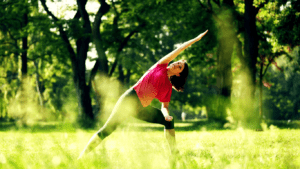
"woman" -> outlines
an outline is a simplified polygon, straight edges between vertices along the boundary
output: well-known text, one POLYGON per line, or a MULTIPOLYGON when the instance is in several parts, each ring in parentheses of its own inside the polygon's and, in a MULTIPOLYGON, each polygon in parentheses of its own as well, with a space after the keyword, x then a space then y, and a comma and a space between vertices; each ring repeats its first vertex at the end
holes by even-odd
POLYGON ((90 151, 98 145, 106 137, 111 134, 127 115, 124 116, 123 110, 121 109, 125 99, 132 96, 137 102, 137 113, 131 115, 137 118, 148 122, 161 124, 165 126, 165 136, 169 144, 170 149, 172 153, 176 152, 174 122, 173 118, 170 114, 168 108, 172 91, 172 87, 178 91, 183 91, 188 73, 188 66, 185 60, 181 60, 171 64, 168 66, 169 63, 178 56, 178 54, 194 43, 200 40, 208 31, 208 30, 195 38, 182 44, 180 47, 165 56, 150 68, 136 84, 125 92, 120 98, 114 108, 110 116, 102 128, 95 133, 90 140, 85 148, 81 153, 79 157, 80 158, 86 153, 90 151), (151 102, 154 98, 158 99, 162 103, 161 110, 149 106, 151 102))

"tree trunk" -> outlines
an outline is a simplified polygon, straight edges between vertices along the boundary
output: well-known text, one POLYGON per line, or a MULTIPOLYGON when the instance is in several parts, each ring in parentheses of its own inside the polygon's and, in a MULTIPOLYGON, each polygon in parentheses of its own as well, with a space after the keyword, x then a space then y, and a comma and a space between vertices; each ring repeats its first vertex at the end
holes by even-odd
POLYGON ((259 111, 259 118, 262 119, 263 115, 263 68, 264 66, 263 61, 260 66, 259 81, 259 87, 260 93, 259 98, 260 96, 259 102, 260 100, 259 108, 260 106, 259 111))
POLYGON ((244 52, 245 56, 245 67, 246 75, 244 83, 244 88, 242 89, 244 94, 243 98, 244 100, 242 107, 244 107, 245 121, 247 126, 251 128, 258 128, 259 126, 259 114, 255 112, 254 106, 255 102, 254 95, 255 97, 256 79, 256 71, 257 71, 256 67, 258 52, 258 40, 256 26, 256 17, 257 11, 255 7, 253 5, 253 0, 246 0, 245 3, 245 13, 244 17, 245 29, 244 52))
POLYGON ((39 78, 38 65, 39 64, 38 61, 34 61, 34 63, 36 70, 36 89, 38 93, 40 105, 43 106, 44 104, 44 100, 43 95, 40 88, 39 82, 39 78))
MULTIPOLYGON (((27 98, 29 97, 28 87, 29 79, 27 75, 28 74, 27 61, 28 37, 26 28, 25 28, 28 24, 28 11, 29 11, 25 5, 22 18, 22 31, 24 35, 21 37, 22 43, 21 64, 21 68, 18 70, 21 70, 21 72, 19 76, 20 78, 20 90, 17 92, 21 92, 20 93, 18 100, 20 103, 20 109, 22 116, 20 120, 22 123, 22 125, 28 125, 26 118, 26 115, 29 113, 27 108, 29 103, 27 98)), ((20 56, 16 57, 19 58, 19 57, 20 56)))
POLYGON ((229 108, 231 104, 232 73, 231 58, 233 53, 234 41, 234 36, 236 36, 234 32, 234 27, 232 9, 233 5, 234 5, 232 0, 226 0, 228 1, 223 1, 223 5, 222 10, 220 17, 219 24, 219 36, 218 41, 219 43, 217 51, 217 85, 218 89, 217 106, 215 118, 211 114, 209 118, 212 118, 225 124, 227 115, 227 108, 229 108))
MULTIPOLYGON (((27 76, 27 71, 28 73, 27 66, 27 57, 28 41, 28 37, 26 32, 24 37, 22 37, 22 53, 21 58, 22 64, 21 73, 22 71, 22 76, 27 76)), ((22 26, 23 28, 27 26, 28 22, 28 15, 27 10, 23 15, 23 24, 22 26)), ((24 29, 23 31, 25 31, 24 29)))
POLYGON ((93 121, 94 120, 94 116, 92 110, 90 94, 90 87, 85 84, 85 81, 81 81, 84 79, 77 76, 75 82, 74 81, 77 95, 79 112, 79 121, 84 127, 88 127, 93 121))
POLYGON ((87 58, 87 53, 89 48, 89 44, 91 39, 91 35, 92 31, 90 23, 89 16, 85 8, 85 7, 87 0, 77 0, 78 8, 78 9, 83 20, 83 25, 84 31, 82 36, 76 41, 77 51, 77 62, 75 69, 77 69, 72 71, 75 72, 74 77, 74 81, 78 98, 79 110, 80 114, 79 115, 80 119, 83 123, 85 125, 89 126, 88 122, 92 122, 94 121, 94 117, 92 109, 90 93, 90 87, 86 82, 86 69, 85 62, 87 58))
POLYGON ((245 3, 245 15, 244 19, 245 27, 245 39, 244 50, 247 67, 249 71, 250 75, 249 76, 250 78, 249 85, 252 98, 254 98, 255 89, 255 85, 256 77, 255 79, 256 73, 256 67, 258 52, 258 40, 256 26, 256 10, 254 6, 253 5, 253 0, 246 0, 245 3))
POLYGON ((105 1, 106 0, 99 0, 101 6, 97 12, 94 20, 92 32, 93 37, 93 41, 96 47, 98 58, 97 62, 99 62, 96 66, 98 67, 99 71, 105 74, 108 74, 108 61, 105 53, 105 49, 103 47, 103 43, 100 32, 101 19, 103 15, 104 15, 109 11, 110 7, 105 1))
POLYGON ((123 67, 120 63, 118 67, 119 73, 119 78, 118 78, 121 83, 124 84, 125 80, 124 71, 123 72, 123 67))
POLYGON ((123 85, 127 85, 129 88, 130 83, 131 69, 129 69, 131 68, 127 69, 127 72, 125 78, 125 84, 123 85))
POLYGON ((223 25, 223 26, 220 30, 221 34, 219 39, 218 54, 217 52, 218 57, 216 58, 218 58, 217 63, 218 61, 217 74, 217 85, 219 90, 218 97, 218 103, 217 116, 215 120, 221 121, 222 122, 226 122, 227 113, 226 110, 230 105, 231 101, 230 100, 231 96, 232 80, 231 59, 231 58, 233 51, 233 45, 234 45, 232 36, 234 36, 234 34, 231 28, 227 24, 227 26, 223 25))

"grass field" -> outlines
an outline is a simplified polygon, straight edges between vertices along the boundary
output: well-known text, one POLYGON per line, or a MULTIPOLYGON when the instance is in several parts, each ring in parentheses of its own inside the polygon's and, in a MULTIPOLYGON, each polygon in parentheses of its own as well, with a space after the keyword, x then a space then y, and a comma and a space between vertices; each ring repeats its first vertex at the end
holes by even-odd
POLYGON ((120 127, 116 132, 111 135, 94 151, 78 162, 76 159, 95 130, 81 130, 70 127, 56 128, 23 129, 15 130, 0 131, 0 168, 6 169, 13 168, 28 168, 32 169, 39 168, 64 168, 79 169, 83 168, 142 169, 154 169, 185 168, 187 169, 210 168, 222 169, 227 168, 232 169, 247 168, 259 169, 264 168, 268 169, 273 168, 300 168, 300 130, 296 129, 280 129, 274 126, 269 127, 264 131, 258 132, 241 128, 233 130, 209 130, 205 128, 185 131, 184 129, 189 127, 189 123, 177 123, 176 127, 179 131, 176 133, 177 143, 180 153, 176 156, 170 156, 167 144, 161 127, 144 123, 128 124, 120 127))

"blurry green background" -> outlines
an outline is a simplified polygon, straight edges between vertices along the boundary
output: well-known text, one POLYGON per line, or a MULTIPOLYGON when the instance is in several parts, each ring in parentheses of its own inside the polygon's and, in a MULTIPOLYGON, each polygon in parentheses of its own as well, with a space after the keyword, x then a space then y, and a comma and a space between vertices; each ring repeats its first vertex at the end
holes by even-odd
MULTIPOLYGON (((300 114, 300 74, 299 39, 300 29, 299 2, 283 0, 277 1, 207 0, 190 0, 186 1, 176 0, 109 0, 80 0, 76 1, 48 0, 0 0, 0 120, 4 123, 10 122, 19 127, 32 125, 41 122, 57 121, 78 124, 78 126, 92 128, 99 125, 103 112, 108 111, 105 105, 113 106, 120 94, 137 82, 140 77, 156 62, 184 42, 193 38, 208 29, 208 33, 203 39, 184 51, 177 59, 187 59, 190 71, 184 93, 173 92, 170 108, 180 120, 182 111, 187 113, 187 119, 199 119, 203 118, 228 126, 235 127, 239 124, 252 128, 259 128, 262 121, 275 120, 299 120, 300 114)), ((161 107, 157 101, 152 103, 155 107, 161 107)))
MULTIPOLYGON (((290 0, 136 0, 0 0, 0 168, 138 168, 235 168, 300 168, 299 128, 300 108, 300 42, 300 1, 290 0), (127 124, 122 125, 95 150, 80 161, 75 160, 94 132, 101 127, 121 94, 135 83, 154 63, 186 41, 195 37, 207 29, 210 31, 199 41, 181 53, 177 59, 187 59, 189 66, 189 76, 183 93, 173 92, 169 110, 175 114, 175 124, 177 144, 180 152, 177 156, 170 156, 167 144, 164 139, 162 126, 129 119, 127 124), (187 114, 186 121, 181 120, 182 111, 187 114)), ((156 99, 151 105, 160 108, 160 104, 156 99)))

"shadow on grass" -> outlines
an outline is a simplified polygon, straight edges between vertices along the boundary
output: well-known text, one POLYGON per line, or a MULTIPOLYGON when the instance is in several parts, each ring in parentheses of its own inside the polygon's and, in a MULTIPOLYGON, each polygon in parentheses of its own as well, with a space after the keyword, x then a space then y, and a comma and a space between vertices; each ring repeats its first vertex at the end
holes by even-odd
POLYGON ((182 123, 183 122, 178 122, 178 126, 176 126, 176 130, 179 131, 188 131, 201 130, 205 129, 206 130, 225 130, 224 125, 224 123, 215 121, 204 120, 201 120, 197 121, 193 121, 187 122, 191 124, 190 126, 182 126, 181 128, 180 123, 182 123))
POLYGON ((22 126, 17 125, 15 122, 0 122, 0 131, 9 131, 11 130, 29 132, 51 132, 58 131, 75 132, 76 130, 76 126, 71 123, 53 122, 39 122, 35 124, 32 125, 22 126))
MULTIPOLYGON (((189 121, 175 121, 175 130, 178 131, 188 131, 207 130, 227 130, 223 127, 223 123, 212 121, 204 120, 200 120, 194 121, 196 120, 193 120, 189 121)), ((142 122, 134 122, 128 124, 129 128, 132 128, 133 130, 148 131, 162 131, 164 130, 164 126, 163 125, 153 124, 142 122)))
MULTIPOLYGON (((76 132, 77 129, 83 129, 74 124, 70 123, 54 122, 39 122, 33 125, 27 126, 19 126, 13 122, 0 122, 0 131, 9 131, 11 130, 29 132, 63 132, 61 131, 68 132, 76 132)), ((224 128, 223 123, 214 121, 209 121, 205 119, 200 120, 175 121, 175 131, 194 131, 205 130, 209 131, 214 130, 230 130, 230 128, 224 128)), ((120 128, 124 127, 130 130, 145 131, 163 131, 165 127, 161 125, 148 123, 137 120, 133 120, 128 122, 121 125, 120 128)), ((300 121, 273 121, 269 120, 265 122, 269 128, 272 125, 277 127, 281 129, 300 129, 300 121)))
MULTIPOLYGON (((227 128, 224 127, 224 123, 215 121, 208 121, 210 120, 202 119, 204 120, 190 121, 175 121, 175 130, 178 131, 195 131, 204 130, 208 131, 217 130, 229 130, 234 129, 237 127, 227 128)), ((279 121, 269 120, 265 122, 267 125, 269 129, 271 125, 278 127, 276 128, 285 129, 300 129, 300 121, 279 121)), ((161 131, 165 128, 161 125, 154 125, 147 123, 148 124, 142 123, 134 123, 130 125, 132 125, 134 129, 132 130, 138 130, 145 131, 143 130, 150 131, 161 131)))
POLYGON ((282 120, 267 120, 266 123, 268 126, 269 128, 272 125, 277 127, 281 129, 300 129, 300 121, 294 120, 295 121, 290 120, 286 121, 282 120))
MULTIPOLYGON (((18 126, 16 123, 12 122, 0 122, 0 131, 7 131, 11 130, 29 132, 51 132, 60 131, 75 132, 77 128, 78 129, 79 129, 78 125, 70 124, 72 123, 50 122, 39 122, 33 125, 27 126, 18 126)), ((204 129, 207 130, 224 130, 223 126, 221 123, 213 122, 205 120, 200 120, 196 121, 175 121, 175 127, 176 131, 191 131, 204 129)), ((129 121, 121 125, 120 124, 120 129, 124 127, 130 130, 147 131, 161 131, 165 130, 163 125, 155 124, 148 123, 137 120, 129 120, 129 121)))

